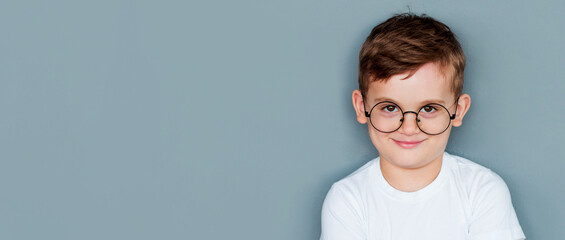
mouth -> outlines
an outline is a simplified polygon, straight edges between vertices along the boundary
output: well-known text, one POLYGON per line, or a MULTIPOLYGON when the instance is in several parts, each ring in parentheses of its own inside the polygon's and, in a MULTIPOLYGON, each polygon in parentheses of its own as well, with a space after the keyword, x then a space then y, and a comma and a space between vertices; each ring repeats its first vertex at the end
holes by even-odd
POLYGON ((393 139, 392 139, 397 145, 403 148, 408 149, 414 148, 418 146, 418 145, 424 141, 425 140, 417 141, 401 141, 393 139))

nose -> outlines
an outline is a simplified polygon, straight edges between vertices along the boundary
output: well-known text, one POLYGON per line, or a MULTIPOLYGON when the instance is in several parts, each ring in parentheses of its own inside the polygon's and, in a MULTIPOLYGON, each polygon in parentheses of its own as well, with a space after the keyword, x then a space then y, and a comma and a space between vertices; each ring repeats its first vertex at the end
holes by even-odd
POLYGON ((420 131, 417 124, 418 119, 417 118, 417 113, 412 111, 406 111, 408 112, 404 112, 404 115, 402 120, 402 125, 400 129, 398 131, 403 134, 408 135, 413 135, 419 133, 420 131))

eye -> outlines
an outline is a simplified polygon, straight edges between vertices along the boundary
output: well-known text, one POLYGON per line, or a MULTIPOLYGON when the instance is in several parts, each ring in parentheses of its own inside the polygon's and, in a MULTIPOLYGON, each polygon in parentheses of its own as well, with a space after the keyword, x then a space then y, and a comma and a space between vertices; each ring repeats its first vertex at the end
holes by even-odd
POLYGON ((426 113, 431 113, 437 111, 437 108, 433 106, 428 105, 423 107, 422 107, 421 111, 425 112, 426 113))
POLYGON ((398 108, 394 105, 386 105, 388 106, 384 106, 383 109, 384 111, 389 112, 394 112, 398 110, 398 108))

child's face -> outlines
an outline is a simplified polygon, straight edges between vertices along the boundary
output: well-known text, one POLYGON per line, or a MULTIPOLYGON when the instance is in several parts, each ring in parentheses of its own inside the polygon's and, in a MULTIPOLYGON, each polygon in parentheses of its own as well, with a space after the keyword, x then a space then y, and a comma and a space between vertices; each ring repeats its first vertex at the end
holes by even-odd
MULTIPOLYGON (((353 99, 357 114, 358 122, 363 123, 368 123, 370 119, 365 116, 364 111, 370 112, 372 107, 380 101, 390 101, 399 106, 405 113, 402 126, 393 132, 385 133, 378 131, 369 122, 368 127, 371 140, 378 151, 381 158, 398 167, 409 169, 421 168, 432 162, 441 158, 446 147, 452 126, 460 126, 462 119, 470 104, 470 98, 467 94, 463 94, 457 103, 454 94, 451 89, 451 83, 445 78, 436 64, 428 63, 415 72, 410 78, 404 79, 408 74, 395 75, 388 82, 371 82, 364 103, 359 91, 353 92, 353 99), (416 122, 416 114, 405 112, 412 111, 416 113, 421 109, 430 110, 421 107, 430 103, 438 103, 446 107, 450 114, 454 114, 457 107, 457 116, 443 133, 436 135, 428 135, 420 130, 416 122)), ((392 109, 384 109, 389 112, 392 109)))

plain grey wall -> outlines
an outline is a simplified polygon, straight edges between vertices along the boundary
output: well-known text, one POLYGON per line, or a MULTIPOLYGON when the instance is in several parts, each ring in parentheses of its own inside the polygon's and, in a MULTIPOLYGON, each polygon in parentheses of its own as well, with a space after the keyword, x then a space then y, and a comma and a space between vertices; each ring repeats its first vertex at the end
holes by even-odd
POLYGON ((337 1, 226 1, 5 1, 0 9, 0 132, 0 239, 315 239, 319 236, 321 204, 330 185, 377 155, 368 137, 366 127, 356 123, 350 100, 350 92, 356 88, 356 58, 361 44, 373 26, 396 13, 410 11, 428 14, 449 25, 458 35, 468 59, 465 91, 473 97, 473 103, 462 127, 454 130, 447 150, 471 159, 495 171, 505 179, 511 191, 515 207, 527 239, 561 239, 565 234, 565 127, 563 123, 565 83, 565 4, 561 1, 337 1))

